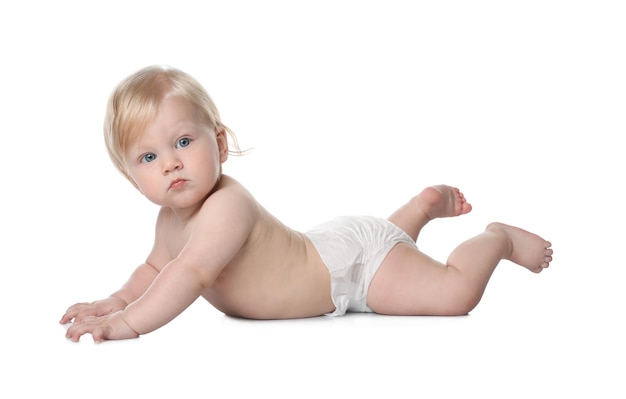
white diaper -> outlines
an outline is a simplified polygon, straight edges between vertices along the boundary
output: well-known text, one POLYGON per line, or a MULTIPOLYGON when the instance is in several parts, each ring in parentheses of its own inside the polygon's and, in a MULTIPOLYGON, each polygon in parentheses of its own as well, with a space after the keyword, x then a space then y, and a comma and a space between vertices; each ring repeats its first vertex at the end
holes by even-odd
POLYGON ((368 289, 374 275, 388 253, 396 244, 402 242, 415 246, 415 243, 405 232, 387 220, 379 218, 366 216, 348 216, 338 218, 320 225, 308 231, 306 235, 313 243, 330 272, 331 278, 331 290, 332 300, 337 309, 329 316, 339 316, 349 312, 373 312, 367 305, 366 300, 368 289))

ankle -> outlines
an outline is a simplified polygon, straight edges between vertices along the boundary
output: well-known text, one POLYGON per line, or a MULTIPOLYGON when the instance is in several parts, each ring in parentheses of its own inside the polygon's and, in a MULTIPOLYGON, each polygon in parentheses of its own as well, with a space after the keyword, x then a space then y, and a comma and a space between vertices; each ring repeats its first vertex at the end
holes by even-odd
POLYGON ((431 217, 427 211, 429 204, 425 203, 423 198, 419 195, 412 197, 409 203, 409 205, 419 219, 427 221, 427 222, 432 220, 436 217, 431 217))
POLYGON ((493 235, 495 239, 498 239, 500 244, 500 248, 502 248, 501 255, 501 259, 510 259, 513 252, 513 244, 511 238, 504 227, 500 223, 494 222, 488 225, 485 230, 488 233, 493 235))

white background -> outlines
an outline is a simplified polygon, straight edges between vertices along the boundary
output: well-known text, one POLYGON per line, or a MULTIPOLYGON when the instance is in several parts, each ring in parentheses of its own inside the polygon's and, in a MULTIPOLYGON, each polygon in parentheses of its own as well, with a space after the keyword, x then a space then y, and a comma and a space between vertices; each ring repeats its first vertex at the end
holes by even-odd
POLYGON ((626 92, 626 11, 620 1, 452 1, 448 2, 352 1, 281 2, 177 2, 3 2, 0 8, 1 231, 1 397, 175 397, 456 397, 624 397, 624 229, 624 147, 626 92), (365 315, 272 322, 229 319, 201 300, 167 326, 136 340, 95 345, 87 335, 77 345, 67 341, 58 320, 70 304, 103 298, 119 287, 150 250, 156 208, 115 171, 105 152, 101 130, 106 100, 113 87, 127 75, 149 64, 167 64, 183 69, 203 83, 217 104, 226 125, 233 129, 250 155, 229 159, 224 170, 245 184, 267 208, 292 227, 302 230, 342 213, 386 216, 428 184, 445 183, 460 186, 476 209, 469 215, 428 225, 418 245, 440 261, 459 243, 495 220, 519 225, 552 241, 556 256, 551 268, 538 276, 504 261, 496 271, 480 305, 468 317, 436 318, 365 315))

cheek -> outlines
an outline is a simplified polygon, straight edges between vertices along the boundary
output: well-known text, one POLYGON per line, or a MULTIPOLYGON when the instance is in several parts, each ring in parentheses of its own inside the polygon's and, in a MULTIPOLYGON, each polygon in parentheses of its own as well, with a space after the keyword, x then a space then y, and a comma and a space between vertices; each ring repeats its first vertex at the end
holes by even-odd
POLYGON ((145 195, 144 191, 140 185, 139 185, 137 181, 133 179, 131 182, 133 185, 140 193, 145 195))
POLYGON ((128 179, 133 185, 140 193, 145 194, 144 189, 147 180, 143 174, 138 171, 131 168, 130 167, 127 171, 127 175, 128 179))

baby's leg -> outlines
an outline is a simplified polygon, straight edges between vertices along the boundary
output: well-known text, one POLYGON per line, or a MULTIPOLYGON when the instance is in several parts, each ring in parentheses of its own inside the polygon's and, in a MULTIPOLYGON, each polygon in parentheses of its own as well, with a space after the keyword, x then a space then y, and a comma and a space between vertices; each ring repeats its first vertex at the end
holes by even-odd
POLYGON ((464 195, 457 188, 443 185, 429 187, 425 189, 418 195, 414 197, 406 204, 391 215, 388 219, 390 221, 403 230, 416 241, 422 228, 432 219, 437 218, 456 216, 470 212, 472 208, 470 204, 466 202, 464 195))
POLYGON ((369 307, 376 313, 406 315, 459 315, 466 314, 478 304, 493 272, 500 261, 506 259, 518 264, 534 272, 539 272, 549 266, 553 253, 549 242, 534 234, 518 228, 494 222, 482 233, 458 246, 450 255, 446 265, 437 262, 415 248, 405 244, 398 244, 389 253, 372 280, 367 298, 369 307))

